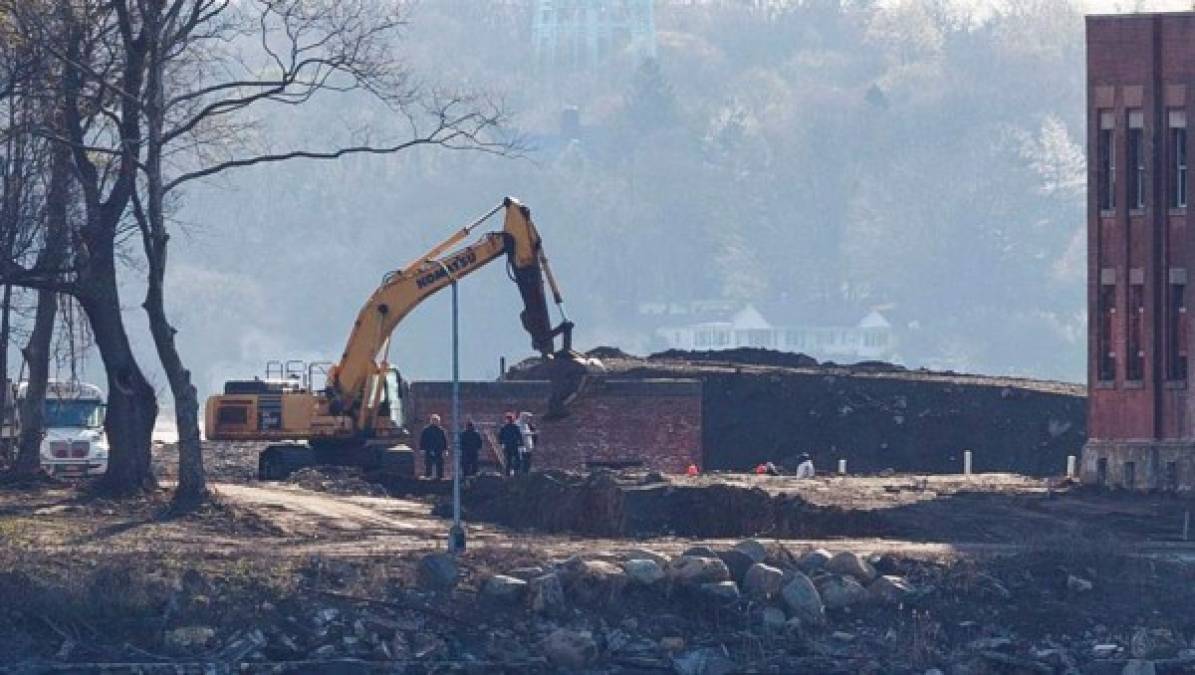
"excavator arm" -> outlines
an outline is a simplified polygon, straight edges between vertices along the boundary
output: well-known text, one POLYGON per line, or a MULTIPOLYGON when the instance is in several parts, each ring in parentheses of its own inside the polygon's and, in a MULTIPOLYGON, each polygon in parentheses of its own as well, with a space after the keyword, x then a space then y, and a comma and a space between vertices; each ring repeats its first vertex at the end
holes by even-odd
POLYGON ((326 414, 356 416, 361 427, 367 427, 385 396, 381 381, 389 367, 387 355, 390 338, 397 325, 422 301, 444 288, 505 255, 510 274, 518 287, 524 303, 520 318, 531 338, 532 346, 546 359, 561 362, 549 413, 562 414, 564 405, 581 385, 584 367, 571 349, 571 333, 573 326, 564 313, 562 298, 542 247, 542 241, 530 217, 530 209, 509 196, 498 206, 452 235, 418 259, 388 275, 359 312, 340 360, 330 370, 325 394, 326 414), (503 230, 483 234, 471 243, 461 246, 474 230, 499 211, 504 211, 503 230), (552 327, 544 286, 545 276, 562 317, 561 324, 552 327), (559 351, 554 345, 558 336, 563 339, 559 351))

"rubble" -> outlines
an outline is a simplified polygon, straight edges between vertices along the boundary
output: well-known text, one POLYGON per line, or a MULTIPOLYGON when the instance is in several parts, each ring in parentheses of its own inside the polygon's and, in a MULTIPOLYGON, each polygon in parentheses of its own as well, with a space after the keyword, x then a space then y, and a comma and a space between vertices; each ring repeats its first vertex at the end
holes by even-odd
POLYGON ((343 495, 387 496, 388 492, 385 487, 366 478, 365 474, 360 468, 333 466, 317 466, 304 468, 294 472, 287 477, 287 482, 306 489, 343 495))

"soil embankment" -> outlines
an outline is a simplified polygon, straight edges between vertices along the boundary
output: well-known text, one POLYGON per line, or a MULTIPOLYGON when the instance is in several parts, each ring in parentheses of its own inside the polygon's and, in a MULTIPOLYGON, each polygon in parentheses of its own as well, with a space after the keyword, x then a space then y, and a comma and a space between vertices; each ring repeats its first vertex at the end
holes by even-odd
MULTIPOLYGON (((850 473, 872 473, 890 469, 900 472, 952 473, 961 471, 964 450, 972 450, 975 471, 1017 473, 1038 476, 1059 475, 1065 468, 1067 455, 1078 455, 1085 440, 1085 399, 1083 386, 1057 382, 914 370, 883 363, 865 363, 846 366, 819 362, 807 356, 747 348, 717 352, 666 352, 644 358, 630 356, 611 348, 599 348, 590 353, 602 360, 609 378, 694 378, 703 381, 703 443, 707 470, 746 470, 764 461, 790 465, 801 452, 809 452, 823 471, 833 469, 839 459, 846 459, 850 473)), ((535 379, 541 375, 533 363, 513 368, 512 378, 535 379)))

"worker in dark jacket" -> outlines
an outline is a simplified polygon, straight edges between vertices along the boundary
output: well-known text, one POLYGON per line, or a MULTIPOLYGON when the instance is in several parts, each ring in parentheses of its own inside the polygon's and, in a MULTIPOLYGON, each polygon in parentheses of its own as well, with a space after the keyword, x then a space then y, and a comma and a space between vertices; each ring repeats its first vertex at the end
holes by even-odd
POLYGON ((444 455, 447 448, 447 437, 441 425, 440 415, 432 414, 429 419, 429 423, 423 430, 420 437, 420 447, 424 454, 424 472, 425 478, 430 478, 434 470, 436 480, 443 479, 444 455))
POLYGON ((509 412, 505 414, 505 423, 501 428, 498 435, 498 440, 504 451, 505 463, 505 475, 510 476, 519 470, 520 450, 523 443, 523 435, 521 429, 515 422, 515 416, 513 412, 509 412))
POLYGON ((482 436, 476 429, 473 421, 467 421, 465 430, 461 433, 459 442, 462 476, 467 477, 477 474, 478 468, 479 454, 483 444, 482 436))

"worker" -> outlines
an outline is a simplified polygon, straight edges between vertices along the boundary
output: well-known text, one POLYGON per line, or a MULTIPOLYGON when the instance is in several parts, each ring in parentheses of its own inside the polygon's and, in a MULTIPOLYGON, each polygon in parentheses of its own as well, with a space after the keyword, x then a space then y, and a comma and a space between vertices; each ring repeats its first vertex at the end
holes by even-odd
POLYGON ((441 418, 437 413, 429 416, 429 423, 423 430, 420 437, 420 447, 424 454, 424 478, 431 478, 434 469, 435 478, 439 480, 443 478, 444 460, 444 455, 447 448, 447 437, 441 424, 441 418))
POLYGON ((462 475, 466 477, 475 475, 478 471, 479 453, 483 444, 482 435, 476 430, 474 422, 470 420, 466 422, 465 430, 460 435, 459 443, 462 475))
POLYGON ((499 431, 498 440, 504 451, 505 467, 504 471, 506 476, 510 476, 519 469, 520 449, 523 442, 523 436, 519 427, 515 422, 515 413, 507 412, 504 416, 504 424, 499 431))
POLYGON ((692 463, 687 466, 686 475, 691 477, 699 475, 699 470, 696 464, 692 463))
POLYGON ((522 444, 519 462, 520 472, 526 474, 530 472, 532 463, 532 456, 537 438, 538 432, 532 420, 533 414, 525 411, 520 413, 517 422, 522 438, 522 444))
POLYGON ((808 453, 803 453, 798 457, 799 461, 796 473, 796 477, 800 479, 815 477, 815 472, 814 465, 810 456, 808 453))

